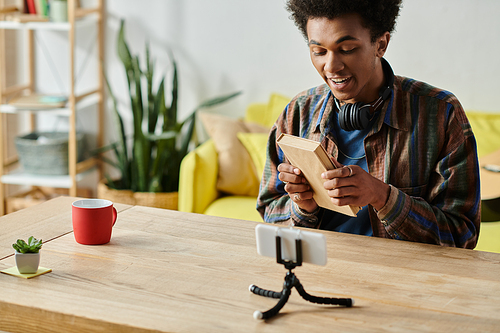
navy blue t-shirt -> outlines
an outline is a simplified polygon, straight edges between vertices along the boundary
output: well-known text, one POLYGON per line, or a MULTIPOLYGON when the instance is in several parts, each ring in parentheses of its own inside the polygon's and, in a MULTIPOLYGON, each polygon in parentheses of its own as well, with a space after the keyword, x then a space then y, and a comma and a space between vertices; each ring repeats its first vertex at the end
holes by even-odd
MULTIPOLYGON (((363 141, 372 128, 376 120, 376 114, 370 121, 369 125, 363 130, 346 131, 341 128, 339 124, 337 112, 332 112, 332 117, 330 125, 330 129, 336 140, 339 149, 338 162, 344 165, 357 165, 368 172, 368 170, 363 141)), ((356 234, 369 236, 373 236, 373 233, 369 217, 367 206, 365 206, 358 212, 356 218, 325 209, 322 218, 320 229, 356 234)))

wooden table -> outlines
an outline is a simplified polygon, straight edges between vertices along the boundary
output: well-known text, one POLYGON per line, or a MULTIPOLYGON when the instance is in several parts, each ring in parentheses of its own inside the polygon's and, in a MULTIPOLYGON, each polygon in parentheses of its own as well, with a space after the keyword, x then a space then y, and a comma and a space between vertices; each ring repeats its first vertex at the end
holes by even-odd
POLYGON ((328 264, 324 266, 305 265, 294 270, 307 292, 318 296, 355 298, 356 304, 353 308, 317 305, 304 301, 294 289, 291 298, 277 317, 267 321, 254 320, 252 315, 255 310, 266 311, 277 301, 251 294, 248 290, 250 284, 281 291, 286 270, 271 259, 256 254, 254 230, 256 223, 138 206, 116 205, 119 212, 111 241, 108 245, 88 246, 77 244, 71 231, 71 202, 76 199, 63 197, 0 218, 0 270, 13 266, 14 260, 10 246, 17 238, 40 237, 45 241, 40 265, 54 269, 51 273, 27 280, 0 273, 0 330, 24 332, 35 330, 74 332, 329 332, 417 331, 438 332, 491 332, 500 330, 500 254, 329 232, 325 232, 328 244, 328 264))

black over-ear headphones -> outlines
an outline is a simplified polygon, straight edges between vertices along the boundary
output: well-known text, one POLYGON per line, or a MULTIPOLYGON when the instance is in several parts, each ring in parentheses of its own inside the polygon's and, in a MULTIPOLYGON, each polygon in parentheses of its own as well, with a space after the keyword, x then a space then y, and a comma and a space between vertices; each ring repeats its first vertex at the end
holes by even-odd
POLYGON ((382 87, 379 93, 379 98, 372 104, 366 104, 362 102, 357 102, 353 104, 349 103, 339 106, 338 100, 334 97, 339 113, 338 118, 340 127, 347 131, 360 130, 367 127, 372 117, 371 110, 377 110, 384 101, 388 99, 391 93, 394 82, 394 74, 392 69, 388 62, 383 58, 381 58, 382 66, 387 85, 382 87))

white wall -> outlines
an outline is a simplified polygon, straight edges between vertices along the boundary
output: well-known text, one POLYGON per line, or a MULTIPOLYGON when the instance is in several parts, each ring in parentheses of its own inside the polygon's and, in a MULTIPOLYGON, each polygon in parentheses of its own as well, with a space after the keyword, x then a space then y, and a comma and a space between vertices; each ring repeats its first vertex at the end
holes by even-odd
MULTIPOLYGON (((121 65, 116 57, 115 42, 119 18, 125 18, 127 37, 134 52, 143 52, 144 42, 148 39, 159 66, 165 63, 167 46, 172 49, 179 63, 181 94, 181 114, 185 115, 203 99, 241 89, 245 93, 217 111, 241 117, 247 104, 253 102, 265 102, 271 92, 277 92, 290 96, 322 82, 310 63, 307 48, 303 39, 284 9, 284 0, 146 0, 107 0, 108 15, 106 52, 107 72, 115 85, 122 84, 121 91, 126 90, 121 65)), ((500 50, 500 21, 496 18, 500 10, 500 0, 404 0, 401 14, 386 57, 392 63, 395 73, 412 77, 451 91, 457 95, 466 109, 500 112, 496 99, 497 79, 500 75, 500 67, 497 54, 500 50)))
POLYGON ((500 72, 500 63, 498 55, 500 48, 500 21, 498 17, 500 10, 500 0, 403 0, 404 5, 394 37, 391 43, 387 57, 395 69, 396 73, 424 81, 453 92, 459 99, 466 110, 475 110, 500 112, 496 97, 500 86, 498 79, 500 72))

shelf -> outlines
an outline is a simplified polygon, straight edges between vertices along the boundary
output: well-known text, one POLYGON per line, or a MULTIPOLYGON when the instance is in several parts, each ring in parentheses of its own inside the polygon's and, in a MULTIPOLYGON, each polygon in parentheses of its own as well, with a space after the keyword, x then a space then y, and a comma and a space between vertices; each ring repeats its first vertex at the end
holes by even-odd
POLYGON ((34 16, 20 14, 15 6, 7 6, 0 0, 0 32, 11 30, 20 32, 10 35, 17 46, 26 41, 26 47, 10 50, 12 42, 7 43, 6 38, 0 38, 0 83, 0 109, 0 150, 0 216, 5 214, 6 203, 15 198, 11 193, 13 189, 6 185, 12 185, 64 189, 72 196, 76 196, 89 181, 96 185, 94 178, 102 177, 100 164, 93 157, 77 163, 71 156, 78 154, 78 140, 68 140, 68 169, 76 171, 70 175, 36 175, 25 171, 38 172, 39 169, 23 169, 13 151, 6 152, 4 148, 14 146, 13 138, 19 133, 20 128, 12 128, 8 135, 4 130, 11 122, 21 124, 24 118, 29 118, 27 126, 32 133, 43 128, 43 122, 58 121, 59 116, 68 118, 68 139, 77 134, 77 119, 87 126, 95 118, 96 134, 95 145, 99 147, 103 145, 103 128, 104 72, 102 60, 104 56, 104 19, 105 11, 104 0, 95 0, 90 7, 80 7, 77 0, 68 0, 68 22, 50 22, 34 16), (48 91, 37 91, 37 87, 42 87, 46 90, 53 86, 47 86, 44 77, 37 67, 41 66, 40 55, 36 50, 38 38, 47 35, 51 37, 60 37, 61 41, 48 38, 51 42, 47 49, 56 51, 67 44, 69 50, 60 56, 68 55, 68 65, 66 69, 61 68, 62 74, 69 74, 68 81, 58 88, 67 97, 61 100, 46 99, 48 91), (90 56, 96 58, 91 63, 97 70, 95 79, 81 89, 75 89, 76 75, 75 70, 85 64, 90 56), (78 48, 77 41, 81 36, 88 36, 90 45, 83 49, 78 48), (5 87, 7 69, 12 65, 13 83, 5 87), (82 65, 77 63, 77 53, 79 62, 81 55, 85 55, 82 65), (2 116, 1 113, 15 114, 9 117, 2 116), (81 91, 93 87, 93 91, 81 91), (96 33, 96 39, 91 38, 96 33))
MULTIPOLYGON (((8 113, 12 114, 29 112, 30 113, 48 113, 54 115, 71 116, 71 108, 68 106, 63 108, 43 109, 34 109, 18 108, 12 105, 8 104, 2 104, 0 107, 0 113, 8 113)), ((90 106, 95 105, 99 102, 100 98, 96 95, 98 94, 94 94, 84 98, 80 101, 76 105, 78 109, 83 109, 90 106)))
MULTIPOLYGON (((29 22, 23 23, 12 21, 0 21, 0 29, 23 30, 40 30, 63 31, 69 31, 72 25, 68 22, 29 22)), ((93 16, 85 17, 77 20, 75 23, 76 28, 83 28, 94 25, 98 21, 94 14, 93 16)))
MULTIPOLYGON (((59 188, 71 188, 72 184, 71 179, 69 175, 37 175, 25 173, 22 169, 23 168, 19 168, 14 170, 9 173, 2 176, 0 181, 4 184, 37 186, 59 188)), ((81 181, 97 169, 95 167, 82 173, 76 175, 76 183, 81 181)))

